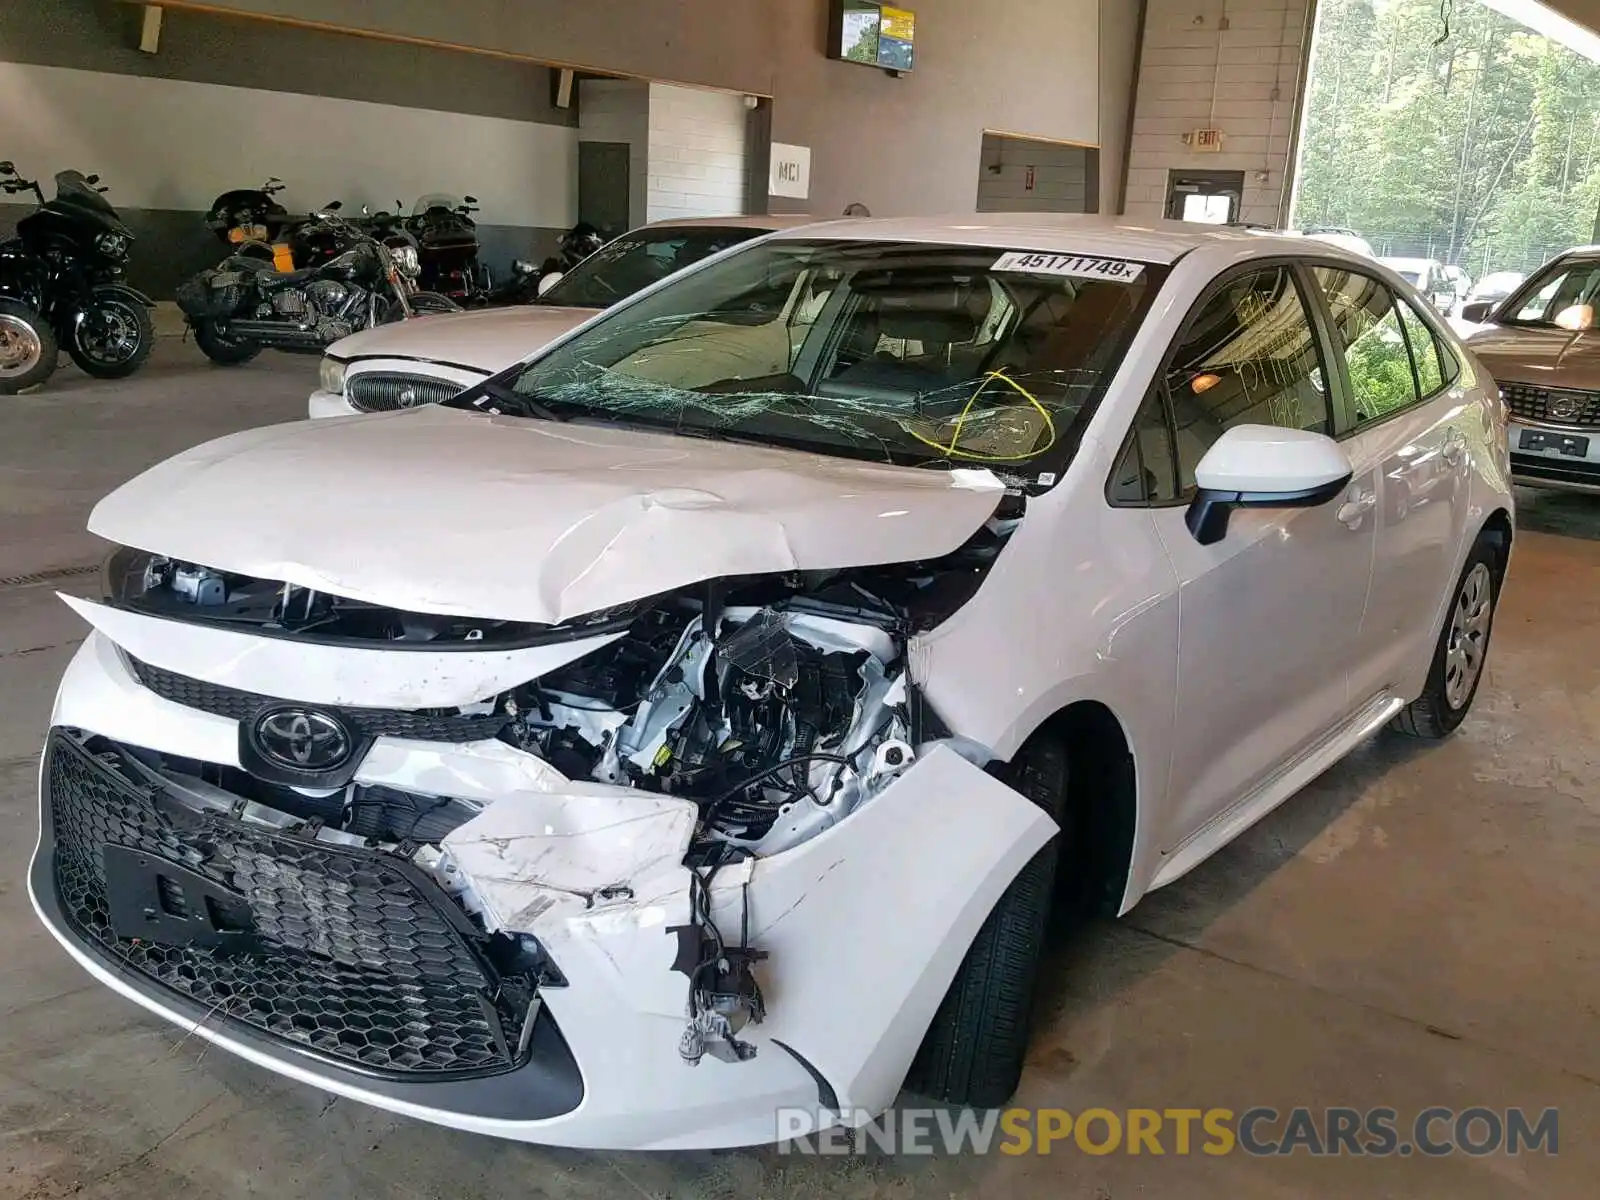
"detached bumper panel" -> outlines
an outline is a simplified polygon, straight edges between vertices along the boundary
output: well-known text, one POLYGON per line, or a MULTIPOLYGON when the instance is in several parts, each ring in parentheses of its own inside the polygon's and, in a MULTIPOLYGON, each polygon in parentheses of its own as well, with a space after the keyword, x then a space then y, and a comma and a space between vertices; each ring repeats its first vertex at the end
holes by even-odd
POLYGON ((547 1010, 535 1007, 523 977, 500 978, 488 956, 489 938, 416 866, 382 851, 333 845, 183 805, 135 772, 114 743, 87 741, 59 727, 51 732, 41 773, 43 833, 30 884, 47 922, 161 1007, 216 1027, 278 1059, 294 1058, 326 1080, 434 1108, 503 1119, 540 1120, 571 1112, 584 1097, 579 1069, 547 1010))

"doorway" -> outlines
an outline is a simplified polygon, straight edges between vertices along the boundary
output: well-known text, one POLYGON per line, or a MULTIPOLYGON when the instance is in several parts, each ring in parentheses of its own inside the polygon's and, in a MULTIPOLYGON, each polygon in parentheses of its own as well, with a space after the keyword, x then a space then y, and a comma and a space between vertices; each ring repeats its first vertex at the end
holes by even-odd
POLYGON ((986 131, 982 138, 976 204, 976 212, 1037 212, 1090 213, 1099 211, 1099 150, 1094 147, 1008 135, 986 131))
POLYGON ((628 143, 617 142, 583 141, 578 144, 578 203, 579 219, 594 226, 609 240, 630 228, 631 166, 632 149, 628 143))
POLYGON ((1169 219, 1211 224, 1233 224, 1238 222, 1241 210, 1244 181, 1244 171, 1170 171, 1166 213, 1169 219))

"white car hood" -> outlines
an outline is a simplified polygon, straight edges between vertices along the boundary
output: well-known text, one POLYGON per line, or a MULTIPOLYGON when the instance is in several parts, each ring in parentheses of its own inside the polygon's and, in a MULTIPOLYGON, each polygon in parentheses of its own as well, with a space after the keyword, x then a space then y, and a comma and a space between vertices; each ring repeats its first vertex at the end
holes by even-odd
POLYGON ((857 567, 935 557, 955 550, 992 515, 1004 488, 990 471, 920 469, 593 425, 498 417, 432 406, 393 414, 295 423, 245 431, 204 444, 151 468, 102 500, 90 514, 89 530, 111 541, 213 567, 412 611, 551 624, 718 576, 857 567))
POLYGON ((526 305, 470 312, 421 317, 379 326, 345 337, 328 348, 327 355, 344 360, 372 357, 419 359, 496 373, 523 359, 596 314, 594 309, 526 305))

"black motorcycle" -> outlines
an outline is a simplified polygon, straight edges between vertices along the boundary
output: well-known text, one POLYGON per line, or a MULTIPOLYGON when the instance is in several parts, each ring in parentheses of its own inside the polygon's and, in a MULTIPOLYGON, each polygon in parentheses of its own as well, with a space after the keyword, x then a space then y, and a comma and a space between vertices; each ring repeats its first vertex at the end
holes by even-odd
POLYGON ((472 214, 478 211, 476 198, 472 196, 458 197, 442 194, 429 194, 416 201, 405 227, 417 241, 421 262, 420 286, 462 301, 471 301, 492 285, 487 268, 478 262, 479 240, 472 214))
POLYGON ((406 234, 378 239, 330 210, 315 214, 308 230, 316 244, 343 246, 329 261, 283 273, 260 258, 238 254, 184 282, 175 297, 194 333, 197 345, 212 361, 226 366, 247 362, 266 347, 294 352, 318 352, 341 338, 376 325, 420 315, 461 311, 448 297, 417 290, 415 282, 420 270, 416 246, 406 234))
POLYGON ((286 188, 281 180, 271 177, 260 188, 230 190, 216 197, 205 218, 206 225, 222 243, 235 246, 252 242, 273 244, 296 219, 273 197, 286 188))
POLYGON ((604 238, 595 227, 587 223, 580 223, 563 235, 558 252, 537 266, 522 259, 513 260, 510 275, 499 284, 486 290, 480 298, 480 302, 491 307, 536 303, 571 270, 604 245, 604 238))
POLYGON ((39 209, 17 222, 16 237, 0 242, 0 299, 37 313, 49 330, 51 345, 40 343, 33 366, 0 376, 0 390, 14 391, 43 381, 54 371, 58 344, 84 372, 101 379, 130 376, 148 357, 155 343, 150 298, 119 280, 125 269, 133 236, 104 197, 98 176, 67 170, 55 175, 56 197, 47 201, 37 180, 22 178, 10 161, 0 162, 0 189, 9 194, 33 191, 39 209))

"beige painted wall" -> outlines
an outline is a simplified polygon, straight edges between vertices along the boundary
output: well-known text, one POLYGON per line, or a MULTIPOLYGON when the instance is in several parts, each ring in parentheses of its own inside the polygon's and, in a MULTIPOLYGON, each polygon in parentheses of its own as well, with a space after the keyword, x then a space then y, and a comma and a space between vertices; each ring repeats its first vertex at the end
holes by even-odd
POLYGON ((1099 123, 1101 214, 1121 215, 1130 123, 1145 0, 1100 0, 1100 118, 1099 123))
POLYGON ((211 7, 520 53, 545 61, 771 96, 774 141, 812 146, 812 196, 805 202, 773 202, 776 209, 836 216, 850 201, 864 201, 875 214, 971 213, 974 207, 982 134, 988 130, 1097 144, 1100 137, 1099 0, 916 0, 918 67, 905 78, 824 57, 827 0, 450 0, 206 0, 211 7))

